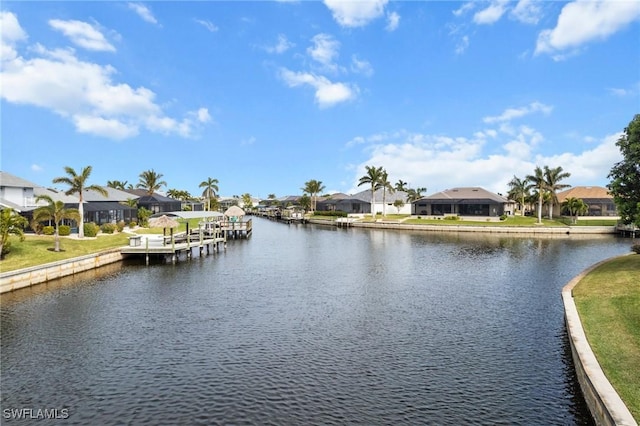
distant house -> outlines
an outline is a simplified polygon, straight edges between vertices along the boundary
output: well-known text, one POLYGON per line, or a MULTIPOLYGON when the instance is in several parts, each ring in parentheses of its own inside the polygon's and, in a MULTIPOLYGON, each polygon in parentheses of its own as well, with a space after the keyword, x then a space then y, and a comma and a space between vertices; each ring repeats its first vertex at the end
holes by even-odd
POLYGON ((584 203, 588 205, 588 209, 587 216, 618 216, 617 210, 612 196, 606 188, 597 186, 576 186, 557 194, 558 202, 554 207, 554 214, 559 215, 563 213, 561 205, 567 198, 575 198, 583 200, 584 203))
POLYGON ((128 223, 132 221, 137 221, 137 207, 131 207, 125 203, 130 199, 134 199, 139 198, 127 192, 108 187, 102 187, 108 192, 106 197, 94 191, 83 191, 83 197, 84 203, 83 207, 84 213, 84 223, 93 222, 99 225, 106 223, 114 223, 122 221, 128 223))
POLYGON ((180 211, 182 207, 182 202, 178 200, 155 193, 149 195, 145 189, 134 189, 132 190, 127 190, 128 193, 134 195, 132 198, 138 197, 138 208, 143 207, 149 210, 153 213, 169 212, 180 211))
MULTIPOLYGON (((396 191, 392 192, 387 189, 383 205, 383 189, 378 189, 375 194, 374 214, 383 213, 383 209, 386 214, 410 214, 411 210, 411 205, 406 200, 406 192, 402 191, 396 191), (401 200, 404 204, 399 210, 393 205, 397 200, 401 200)), ((355 194, 347 196, 329 204, 333 208, 338 211, 342 211, 351 214, 371 214, 371 190, 365 190, 355 194)))
POLYGON ((37 206, 35 201, 36 195, 34 191, 37 185, 33 183, 6 172, 0 171, 0 207, 13 209, 18 212, 21 212, 35 209, 37 206))
POLYGON ((351 197, 349 195, 342 193, 334 193, 329 196, 325 197, 318 197, 316 203, 316 211, 335 211, 338 201, 351 197))
POLYGON ((515 203, 500 195, 491 192, 479 187, 461 187, 446 190, 420 199, 412 203, 412 214, 417 215, 431 215, 435 216, 446 215, 473 216, 482 216, 486 217, 499 216, 505 214, 509 215, 513 214, 515 203))

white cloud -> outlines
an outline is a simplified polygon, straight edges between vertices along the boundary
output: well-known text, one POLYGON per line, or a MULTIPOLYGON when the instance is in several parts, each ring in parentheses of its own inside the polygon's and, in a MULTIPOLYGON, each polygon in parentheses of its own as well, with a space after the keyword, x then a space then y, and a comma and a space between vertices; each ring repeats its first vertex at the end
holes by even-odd
POLYGON ((321 64, 327 69, 332 70, 336 70, 338 66, 334 63, 334 59, 339 55, 340 43, 330 35, 322 33, 314 36, 312 39, 313 46, 307 47, 307 53, 316 61, 321 64))
POLYGON ((475 2, 471 1, 468 2, 463 4, 460 8, 453 11, 452 13, 456 16, 461 16, 465 14, 474 8, 475 8, 475 2))
POLYGON ((158 24, 158 22, 149 8, 144 5, 140 3, 128 3, 129 8, 134 11, 145 21, 154 24, 158 24))
POLYGON ((43 171, 43 167, 37 164, 32 164, 30 167, 31 170, 35 172, 39 172, 43 171))
POLYGON ((138 126, 134 124, 129 124, 117 119, 110 119, 98 116, 75 114, 72 118, 78 132, 120 140, 135 136, 139 133, 138 126))
POLYGON ((53 19, 49 21, 49 25, 56 30, 60 31, 76 45, 89 50, 98 51, 109 51, 113 52, 116 50, 114 46, 107 41, 103 34, 90 24, 82 21, 72 20, 65 21, 63 20, 53 19))
POLYGON ((353 193, 363 190, 357 184, 359 179, 365 172, 365 165, 383 166, 389 174, 390 180, 394 182, 401 179, 409 183, 410 187, 427 187, 430 194, 457 186, 480 186, 494 192, 507 193, 508 183, 514 175, 522 178, 533 171, 536 165, 561 166, 572 175, 567 182, 573 185, 603 185, 612 165, 621 159, 615 143, 620 134, 603 137, 596 146, 584 151, 575 153, 567 152, 553 156, 535 155, 536 147, 542 137, 536 130, 524 126, 512 137, 508 136, 502 140, 498 150, 489 153, 483 137, 464 138, 411 133, 404 131, 374 135, 368 138, 356 137, 349 142, 348 146, 364 146, 363 150, 368 154, 366 160, 353 167, 353 185, 349 192, 353 193))
POLYGON ((582 1, 578 0, 564 6, 560 14, 555 28, 543 30, 538 36, 535 54, 546 53, 554 54, 561 51, 574 50, 587 43, 596 40, 603 40, 622 29, 634 21, 640 19, 640 1, 582 1))
POLYGON ((209 31, 212 32, 217 32, 219 29, 216 25, 211 22, 207 20, 195 19, 195 23, 196 22, 204 27, 209 31))
POLYGON ((400 16, 399 14, 395 12, 390 12, 392 13, 387 14, 387 25, 385 29, 390 32, 394 31, 398 28, 400 20, 400 16))
POLYGON ((553 108, 539 102, 534 102, 526 106, 518 108, 509 108, 504 111, 501 115, 497 116, 492 116, 484 117, 483 120, 484 122, 489 124, 503 122, 507 122, 516 118, 520 118, 527 115, 538 112, 545 114, 549 114, 553 108))
POLYGON ((357 96, 358 90, 356 86, 352 86, 344 83, 336 83, 332 82, 325 77, 309 73, 299 72, 295 72, 282 68, 280 71, 280 76, 289 87, 296 87, 305 85, 309 85, 315 89, 315 102, 322 108, 330 107, 340 103, 345 102, 353 99, 357 96))
POLYGON ((542 12, 538 0, 519 0, 518 2, 509 15, 520 22, 528 24, 537 24, 541 17, 542 12))
POLYGON ((460 54, 464 53, 467 49, 469 45, 469 37, 466 35, 459 39, 459 40, 456 46, 455 51, 456 54, 460 54))
POLYGON ((498 21, 503 15, 505 13, 508 2, 508 0, 493 0, 488 7, 474 14, 473 21, 477 24, 492 24, 498 21))
POLYGON ((363 0, 355 1, 333 0, 324 0, 324 4, 329 8, 332 13, 334 19, 343 27, 361 27, 378 18, 384 14, 384 9, 389 0, 363 0))
POLYGON ((358 74, 362 74, 368 77, 373 75, 373 68, 369 62, 365 60, 360 60, 356 55, 352 55, 351 71, 358 74))
POLYGON ((118 71, 110 65, 103 65, 79 60, 72 49, 59 49, 49 50, 39 44, 30 47, 31 56, 27 59, 18 55, 8 60, 4 60, 0 77, 3 82, 2 98, 10 103, 32 105, 50 110, 72 122, 78 132, 116 139, 122 139, 138 135, 140 128, 165 133, 173 133, 187 137, 192 135, 196 126, 210 120, 209 111, 205 108, 187 114, 187 118, 180 121, 167 116, 155 100, 155 93, 144 87, 134 88, 125 83, 114 82, 113 77, 118 71))
POLYGON ((265 50, 270 53, 280 54, 285 52, 291 48, 295 46, 295 44, 289 41, 285 35, 279 33, 277 42, 275 45, 266 47, 265 50))
POLYGON ((0 44, 0 60, 4 61, 16 58, 17 54, 14 46, 19 42, 26 40, 28 37, 25 31, 21 27, 15 14, 14 13, 1 11, 0 14, 0 27, 1 31, 0 44))

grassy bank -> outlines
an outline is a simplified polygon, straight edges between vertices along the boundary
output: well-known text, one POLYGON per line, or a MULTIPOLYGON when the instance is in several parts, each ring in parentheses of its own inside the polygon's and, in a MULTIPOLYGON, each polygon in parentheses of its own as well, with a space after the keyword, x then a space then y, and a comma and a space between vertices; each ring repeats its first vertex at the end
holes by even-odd
POLYGON ((72 238, 60 237, 60 244, 61 252, 57 252, 51 251, 55 245, 53 236, 36 236, 28 235, 22 243, 17 237, 11 237, 11 250, 0 263, 0 272, 5 272, 29 267, 99 252, 103 250, 124 246, 129 244, 128 239, 126 234, 113 234, 111 235, 102 235, 97 238, 86 238, 82 240, 72 238))
POLYGON ((588 340, 606 376, 618 392, 636 420, 640 422, 640 255, 630 255, 615 259, 600 266, 583 278, 573 291, 575 302, 588 340))

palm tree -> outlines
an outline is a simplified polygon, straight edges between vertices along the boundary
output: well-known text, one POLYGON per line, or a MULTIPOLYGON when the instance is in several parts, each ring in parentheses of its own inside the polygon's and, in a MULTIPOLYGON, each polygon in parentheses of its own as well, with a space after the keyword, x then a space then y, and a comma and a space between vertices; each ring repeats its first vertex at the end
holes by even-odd
POLYGON ((588 205, 581 199, 573 197, 569 197, 562 203, 562 207, 567 210, 572 218, 572 222, 575 224, 579 215, 584 214, 588 211, 588 205))
POLYGON ((5 208, 0 211, 0 260, 9 250, 10 245, 8 241, 10 235, 18 235, 22 242, 24 239, 23 229, 28 223, 27 219, 20 215, 10 208, 5 208))
POLYGON ((109 179, 106 186, 112 188, 125 191, 128 181, 110 180, 109 179))
POLYGON ((553 209, 554 205, 557 201, 557 191, 563 189, 568 188, 572 185, 559 183, 562 180, 570 177, 570 173, 564 172, 561 166, 554 168, 550 168, 545 166, 544 170, 544 174, 546 182, 547 190, 551 195, 550 200, 549 219, 552 219, 553 209))
POLYGON ((402 191, 406 192, 408 183, 401 180, 397 180, 399 181, 395 184, 395 190, 398 191, 402 191))
POLYGON ((383 171, 382 166, 378 167, 370 166, 365 166, 367 173, 366 175, 360 178, 358 186, 365 184, 371 184, 371 213, 373 218, 375 219, 375 194, 376 190, 380 188, 380 182, 383 171))
POLYGON ((534 175, 526 175, 526 180, 531 184, 530 187, 536 189, 538 201, 538 224, 542 223, 542 209, 544 194, 546 191, 547 186, 545 176, 543 169, 538 166, 534 170, 534 175))
POLYGON ((527 179, 520 179, 514 175, 513 179, 507 184, 510 188, 507 195, 509 199, 518 200, 520 205, 521 215, 524 216, 525 211, 525 201, 529 195, 531 186, 527 179))
POLYGON ((83 169, 80 174, 77 174, 73 168, 66 166, 64 169, 68 176, 54 178, 52 183, 60 183, 68 185, 70 188, 64 193, 67 195, 78 194, 79 201, 78 212, 80 216, 79 220, 78 233, 79 238, 84 238, 84 224, 83 191, 94 191, 106 197, 108 196, 108 192, 100 186, 96 185, 87 185, 87 181, 92 171, 92 167, 88 166, 83 169))
POLYGON ((421 192, 426 192, 428 188, 424 187, 418 187, 420 188, 412 189, 414 188, 409 188, 406 190, 407 194, 407 201, 412 203, 418 200, 423 197, 421 192))
POLYGON ((314 180, 310 180, 305 182, 305 186, 302 188, 303 192, 308 193, 311 197, 311 208, 314 212, 316 210, 317 196, 320 193, 326 188, 322 183, 322 181, 314 180))
POLYGON ((49 204, 39 207, 33 211, 33 220, 35 223, 49 220, 54 222, 55 228, 54 234, 55 244, 54 251, 59 252, 60 250, 59 233, 59 226, 63 219, 79 220, 80 214, 78 209, 66 208, 62 201, 54 201, 49 195, 40 195, 36 197, 36 201, 45 201, 49 204))
POLYGON ((251 209, 253 208, 253 204, 252 200, 251 195, 250 193, 246 193, 241 196, 243 204, 243 208, 247 209, 251 209))
POLYGON ((208 179, 199 184, 199 188, 205 188, 202 195, 204 197, 207 199, 207 208, 210 212, 211 208, 211 199, 216 197, 216 195, 219 190, 218 185, 219 181, 210 177, 206 178, 208 179))
POLYGON ((383 170, 380 177, 380 186, 383 190, 383 207, 382 216, 385 217, 386 215, 386 195, 387 189, 390 193, 394 193, 394 189, 388 179, 388 175, 387 171, 383 169, 383 170))
POLYGON ((151 170, 143 171, 139 176, 139 183, 135 186, 138 188, 144 189, 147 191, 147 195, 153 195, 153 193, 159 190, 163 185, 166 186, 167 184, 163 179, 162 181, 163 174, 156 173, 153 169, 149 169, 151 170))

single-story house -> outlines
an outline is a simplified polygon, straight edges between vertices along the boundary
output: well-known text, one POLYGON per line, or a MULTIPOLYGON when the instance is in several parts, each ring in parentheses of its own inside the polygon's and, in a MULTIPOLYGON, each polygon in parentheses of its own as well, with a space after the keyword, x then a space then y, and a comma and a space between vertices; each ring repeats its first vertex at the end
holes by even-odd
MULTIPOLYGON (((85 190, 83 194, 84 223, 93 222, 99 225, 106 223, 116 223, 122 221, 126 223, 133 221, 137 221, 137 208, 127 205, 128 200, 137 198, 128 192, 108 187, 102 187, 107 193, 106 197, 97 192, 85 190)), ((74 207, 77 207, 77 203, 74 207)))
POLYGON ((479 187, 461 187, 457 188, 448 189, 420 199, 412 203, 412 215, 440 216, 443 215, 478 216, 491 217, 500 216, 504 214, 512 216, 516 203, 500 195, 491 192, 479 187))
POLYGON ((138 204, 138 208, 143 207, 149 210, 153 213, 157 213, 179 211, 182 209, 182 202, 179 200, 161 195, 157 193, 149 194, 143 189, 134 189, 125 191, 134 196, 131 198, 137 198, 138 204))
MULTIPOLYGON (((374 214, 382 213, 391 214, 410 214, 411 210, 411 204, 407 203, 406 199, 407 193, 403 191, 386 191, 385 199, 383 204, 383 189, 378 189, 375 194, 374 214), (394 206, 395 200, 401 200, 403 204, 399 209, 394 206)), ((371 214, 371 190, 365 190, 338 200, 330 204, 335 210, 345 212, 349 214, 371 214)))
POLYGON ((316 201, 316 211, 335 211, 338 201, 351 197, 349 195, 342 193, 334 193, 329 196, 323 197, 318 197, 316 201))
POLYGON ((567 212, 562 212, 562 203, 569 198, 575 198, 583 200, 584 203, 588 205, 588 209, 587 216, 605 216, 609 217, 618 215, 615 203, 613 197, 609 192, 607 188, 596 186, 576 186, 557 194, 558 203, 554 207, 554 215, 560 215, 567 212))

